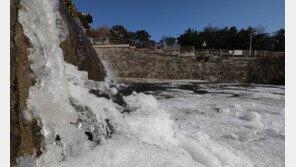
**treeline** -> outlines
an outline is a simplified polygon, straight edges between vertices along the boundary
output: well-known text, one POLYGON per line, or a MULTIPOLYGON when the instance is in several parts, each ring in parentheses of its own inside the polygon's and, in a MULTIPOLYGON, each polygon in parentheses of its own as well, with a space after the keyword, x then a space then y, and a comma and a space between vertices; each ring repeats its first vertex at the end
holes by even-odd
POLYGON ((179 35, 177 38, 165 36, 162 37, 158 43, 150 39, 151 35, 145 30, 140 30, 135 32, 129 31, 122 25, 115 25, 110 28, 106 26, 95 28, 91 28, 88 24, 93 22, 90 14, 86 13, 82 13, 78 12, 75 6, 71 0, 63 0, 67 7, 68 7, 71 14, 75 19, 80 21, 90 37, 97 38, 103 38, 107 37, 111 39, 116 40, 121 43, 125 43, 142 47, 161 46, 165 45, 171 47, 175 47, 179 44, 180 45, 190 45, 197 49, 203 48, 210 49, 240 49, 247 50, 250 48, 250 44, 252 41, 252 49, 255 50, 281 51, 285 51, 285 30, 281 29, 273 33, 266 33, 262 27, 249 27, 246 29, 242 29, 238 30, 235 26, 231 27, 220 28, 208 26, 199 32, 193 29, 188 28, 184 33, 179 35))
POLYGON ((177 38, 178 44, 183 45, 194 45, 195 48, 220 49, 239 49, 248 50, 250 46, 250 42, 252 42, 252 49, 254 50, 285 51, 285 30, 281 29, 271 34, 264 32, 264 28, 257 28, 249 27, 246 29, 237 30, 236 26, 230 28, 226 27, 222 29, 214 27, 209 26, 203 29, 205 30, 199 32, 191 29, 190 28, 187 30, 177 38))
POLYGON ((96 38, 106 38, 106 37, 113 40, 116 40, 122 43, 133 44, 139 46, 143 46, 143 47, 147 46, 151 46, 155 45, 155 41, 151 40, 150 38, 151 36, 147 31, 143 30, 135 31, 137 32, 128 31, 124 26, 120 25, 115 25, 110 28, 106 26, 95 28, 90 29, 89 34, 88 32, 89 37, 96 38))
POLYGON ((264 28, 260 27, 255 28, 253 27, 249 27, 246 29, 242 29, 238 30, 235 26, 228 28, 229 27, 221 28, 213 27, 209 26, 204 28, 201 32, 188 28, 184 33, 179 35, 177 38, 165 36, 162 37, 158 43, 150 39, 151 35, 145 30, 141 30, 134 32, 129 31, 121 25, 115 25, 110 28, 106 26, 95 28, 89 29, 89 36, 95 38, 102 38, 106 37, 117 40, 123 43, 133 44, 137 45, 146 46, 164 46, 175 47, 179 44, 180 45, 189 45, 193 46, 197 49, 205 48, 208 49, 239 49, 248 50, 250 46, 250 40, 252 43, 252 50, 285 51, 285 30, 281 29, 271 34, 265 32, 264 28))

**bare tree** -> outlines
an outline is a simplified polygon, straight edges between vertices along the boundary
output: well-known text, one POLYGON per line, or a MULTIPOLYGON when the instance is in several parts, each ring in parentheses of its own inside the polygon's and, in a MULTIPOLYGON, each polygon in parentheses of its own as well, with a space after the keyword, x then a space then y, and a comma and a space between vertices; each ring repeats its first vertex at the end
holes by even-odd
POLYGON ((172 37, 164 36, 162 36, 161 40, 159 42, 160 45, 165 45, 170 47, 174 47, 176 44, 176 38, 172 37))
POLYGON ((265 34, 266 32, 267 26, 262 25, 258 25, 255 29, 256 29, 256 33, 259 34, 265 34))
POLYGON ((89 37, 102 39, 107 37, 109 38, 111 37, 110 28, 107 26, 105 25, 101 27, 93 28, 91 29, 88 34, 89 36, 89 37))

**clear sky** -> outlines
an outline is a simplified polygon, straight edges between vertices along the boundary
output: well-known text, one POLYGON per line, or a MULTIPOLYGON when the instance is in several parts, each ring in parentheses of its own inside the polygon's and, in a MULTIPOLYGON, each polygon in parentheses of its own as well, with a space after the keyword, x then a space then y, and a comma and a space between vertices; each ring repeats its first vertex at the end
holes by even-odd
POLYGON ((177 37, 187 29, 192 28, 196 30, 202 30, 206 25, 216 26, 220 28, 235 26, 239 29, 242 28, 246 28, 250 25, 255 27, 260 26, 266 28, 266 32, 273 32, 281 28, 285 28, 285 0, 72 0, 79 12, 87 12, 92 14, 94 23, 90 24, 93 27, 101 26, 105 25, 112 26, 117 24, 122 25, 129 31, 146 30, 152 36, 151 39, 158 41, 162 35, 177 37))

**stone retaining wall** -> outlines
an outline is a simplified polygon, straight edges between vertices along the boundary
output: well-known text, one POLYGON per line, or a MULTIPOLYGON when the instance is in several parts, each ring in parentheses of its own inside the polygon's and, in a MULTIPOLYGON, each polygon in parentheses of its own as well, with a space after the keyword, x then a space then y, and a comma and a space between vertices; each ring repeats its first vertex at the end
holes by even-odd
POLYGON ((272 84, 284 84, 285 72, 285 59, 283 56, 279 57, 235 57, 223 57, 215 56, 202 58, 193 56, 187 56, 179 57, 175 55, 153 52, 132 50, 128 48, 102 48, 94 47, 97 52, 104 60, 108 62, 115 76, 119 78, 144 78, 167 79, 189 79, 206 80, 212 82, 247 83, 272 84))

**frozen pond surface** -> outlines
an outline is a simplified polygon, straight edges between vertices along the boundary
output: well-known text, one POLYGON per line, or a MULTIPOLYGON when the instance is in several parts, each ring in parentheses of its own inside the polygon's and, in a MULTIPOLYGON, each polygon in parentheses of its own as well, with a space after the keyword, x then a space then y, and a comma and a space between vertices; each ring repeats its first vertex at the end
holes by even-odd
POLYGON ((285 139, 284 119, 285 115, 284 108, 285 103, 284 100, 285 90, 284 86, 248 85, 224 84, 174 84, 161 84, 155 85, 149 84, 135 85, 131 86, 137 91, 142 91, 146 94, 150 94, 157 98, 161 108, 165 110, 169 113, 171 118, 177 125, 175 131, 180 131, 188 137, 197 139, 200 134, 206 134, 213 140, 223 146, 228 148, 237 154, 242 154, 249 158, 253 162, 254 166, 262 166, 271 167, 284 166, 285 154, 284 155, 285 139))

